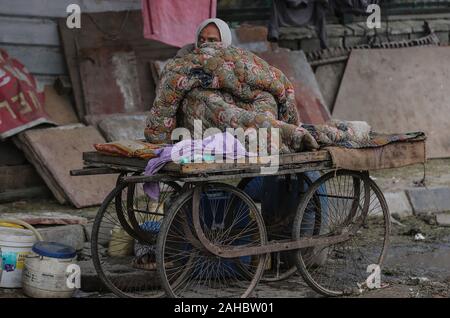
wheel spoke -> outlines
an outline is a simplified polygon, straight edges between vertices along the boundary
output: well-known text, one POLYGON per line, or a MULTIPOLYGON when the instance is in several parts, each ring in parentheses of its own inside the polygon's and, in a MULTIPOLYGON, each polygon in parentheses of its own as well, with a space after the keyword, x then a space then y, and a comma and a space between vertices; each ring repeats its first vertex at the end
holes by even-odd
MULTIPOLYGON (((189 190, 175 202, 164 220, 158 240, 157 262, 161 267, 160 276, 164 287, 169 295, 179 297, 242 297, 249 296, 259 280, 263 272, 265 260, 265 255, 242 257, 234 259, 227 259, 216 256, 208 251, 202 246, 190 241, 183 228, 187 229, 196 237, 196 232, 193 227, 192 201, 193 191, 189 190), (175 263, 175 270, 164 265, 170 262, 175 263)), ((207 239, 218 246, 257 246, 266 242, 265 228, 262 218, 254 204, 243 192, 231 186, 222 184, 207 184, 200 195, 199 212, 200 225, 207 239)))
POLYGON ((96 217, 93 225, 91 245, 92 249, 92 261, 100 279, 107 288, 119 297, 161 297, 165 295, 156 270, 155 240, 159 230, 159 225, 165 216, 164 207, 181 191, 177 184, 169 183, 161 183, 161 194, 158 200, 152 200, 144 193, 142 184, 118 185, 104 201, 96 217))
POLYGON ((362 173, 342 171, 328 173, 315 182, 306 194, 303 202, 299 207, 294 223, 293 232, 293 239, 298 239, 323 235, 338 235, 348 230, 352 235, 347 241, 320 248, 314 247, 301 250, 295 254, 295 261, 305 281, 316 291, 327 296, 334 296, 343 295, 356 290, 358 286, 369 275, 366 271, 369 264, 381 264, 387 249, 390 228, 388 208, 381 191, 369 177, 362 173), (311 230, 314 222, 318 215, 322 219, 319 232, 311 230), (320 187, 327 190, 319 195, 319 200, 315 200, 315 195, 320 187), (314 216, 306 211, 315 211, 314 216))

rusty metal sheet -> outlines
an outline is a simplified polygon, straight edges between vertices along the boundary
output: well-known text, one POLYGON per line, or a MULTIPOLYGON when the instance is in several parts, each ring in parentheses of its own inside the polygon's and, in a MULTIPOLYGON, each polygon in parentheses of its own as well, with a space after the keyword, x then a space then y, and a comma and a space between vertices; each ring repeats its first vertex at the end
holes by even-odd
POLYGON ((287 76, 294 86, 296 100, 301 122, 311 124, 322 124, 329 120, 331 116, 326 105, 323 97, 321 93, 314 74, 303 52, 301 51, 293 51, 282 49, 278 50, 258 53, 259 56, 275 67, 279 69, 287 76))
POLYGON ((424 131, 427 135, 427 158, 450 157, 450 127, 448 118, 450 111, 450 63, 450 47, 415 47, 413 48, 365 50, 355 50, 351 53, 336 101, 334 108, 333 117, 346 120, 365 120, 371 125, 373 130, 383 133, 399 133, 413 131, 424 131))
POLYGON ((82 51, 82 58, 79 65, 82 82, 82 87, 84 95, 86 113, 94 115, 99 114, 106 114, 132 112, 144 110, 140 95, 136 57, 134 51, 129 48, 98 48, 94 49, 87 49, 82 51))
POLYGON ((315 73, 315 76, 321 91, 330 112, 333 112, 334 104, 339 90, 340 84, 345 70, 346 62, 341 62, 337 63, 322 65, 318 66, 315 73))
POLYGON ((82 29, 67 29, 65 18, 58 20, 59 27, 76 103, 77 114, 82 121, 86 115, 120 112, 128 112, 128 107, 133 104, 134 111, 145 111, 150 109, 155 95, 154 84, 149 66, 151 60, 163 60, 174 56, 178 49, 155 41, 144 39, 143 32, 142 13, 138 11, 109 12, 82 14, 82 29), (115 79, 137 78, 132 89, 125 82, 113 84, 112 77, 108 77, 116 71, 118 75, 121 70, 126 72, 120 76, 115 75, 115 79), (130 58, 132 64, 127 67, 117 67, 117 63, 123 62, 130 58), (116 66, 112 61, 116 55, 116 66), (107 102, 101 102, 102 98, 107 98, 107 102), (122 96, 128 96, 133 96, 127 99, 122 96))
POLYGON ((63 126, 55 128, 27 130, 19 135, 16 141, 24 152, 27 158, 33 165, 49 187, 59 202, 64 203, 67 201, 79 208, 101 204, 108 193, 115 187, 116 175, 74 177, 70 176, 70 170, 78 168, 83 165, 82 153, 93 149, 93 144, 105 141, 94 127, 75 126, 63 126))

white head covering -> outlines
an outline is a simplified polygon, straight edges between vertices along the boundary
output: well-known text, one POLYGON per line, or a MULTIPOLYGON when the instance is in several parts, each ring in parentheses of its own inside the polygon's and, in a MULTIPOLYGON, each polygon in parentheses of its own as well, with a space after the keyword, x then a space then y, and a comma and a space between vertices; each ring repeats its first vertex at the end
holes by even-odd
POLYGON ((223 46, 227 47, 232 44, 232 38, 231 31, 227 23, 224 21, 220 19, 216 18, 212 18, 210 19, 204 20, 198 27, 196 33, 196 39, 195 46, 198 47, 198 42, 199 36, 201 32, 207 25, 211 24, 215 24, 216 26, 219 30, 221 37, 221 42, 225 45, 223 46))

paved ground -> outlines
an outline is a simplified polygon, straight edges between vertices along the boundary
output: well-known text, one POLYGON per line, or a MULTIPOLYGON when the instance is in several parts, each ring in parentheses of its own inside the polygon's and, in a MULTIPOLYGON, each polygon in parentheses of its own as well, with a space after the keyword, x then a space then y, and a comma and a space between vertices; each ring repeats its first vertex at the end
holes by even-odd
POLYGON ((413 188, 417 187, 417 183, 423 179, 425 171, 425 187, 450 187, 450 159, 434 159, 428 161, 424 169, 423 165, 417 165, 396 169, 391 169, 383 170, 371 173, 372 176, 376 178, 377 184, 381 187, 383 191, 390 192, 402 191, 409 188, 413 188))
MULTIPOLYGON (((391 243, 386 263, 382 272, 383 289, 366 292, 358 297, 450 297, 450 227, 441 227, 436 225, 427 218, 412 216, 394 220, 392 227, 391 243), (413 237, 418 233, 424 234, 425 240, 417 241, 413 237)), ((416 188, 424 173, 423 167, 419 165, 400 169, 393 169, 371 174, 384 192, 396 192, 411 188, 416 188)), ((260 284, 256 291, 258 297, 319 297, 316 293, 306 286, 299 276, 295 276, 285 281, 267 284, 260 284)), ((37 200, 29 202, 23 201, 0 205, 0 213, 28 212, 39 211, 50 211, 67 212, 83 216, 91 219, 95 216, 96 208, 77 210, 66 206, 62 206, 51 200, 37 200)), ((450 187, 450 159, 444 160, 432 160, 427 164, 425 184, 428 187, 450 187)), ((9 297, 24 297, 19 290, 0 290, 0 298, 9 297)), ((107 294, 101 295, 95 292, 85 292, 79 291, 75 297, 111 297, 107 294)))
MULTIPOLYGON (((382 272, 382 289, 364 292, 360 297, 404 298, 441 297, 450 298, 450 228, 439 228, 430 225, 413 217, 403 220, 403 226, 394 225, 390 248, 387 260, 382 272), (423 241, 414 241, 414 233, 418 231, 422 232, 427 238, 423 241)), ((261 298, 270 297, 296 298, 301 297, 321 297, 305 284, 300 276, 296 275, 282 282, 260 284, 256 290, 257 296, 261 298)), ((112 295, 93 292, 78 292, 75 297, 87 298, 112 297, 112 295)), ((9 297, 26 297, 18 290, 0 290, 0 298, 9 297)))

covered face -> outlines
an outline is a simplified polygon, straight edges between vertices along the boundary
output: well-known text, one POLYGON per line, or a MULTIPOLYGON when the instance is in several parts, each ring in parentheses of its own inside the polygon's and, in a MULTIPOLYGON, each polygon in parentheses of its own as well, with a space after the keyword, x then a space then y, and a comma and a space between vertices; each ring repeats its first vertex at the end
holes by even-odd
POLYGON ((215 18, 213 19, 208 19, 202 22, 197 29, 196 36, 197 41, 196 42, 196 47, 198 47, 202 44, 208 42, 221 42, 226 47, 230 46, 232 41, 231 31, 226 22, 220 19, 215 18))

